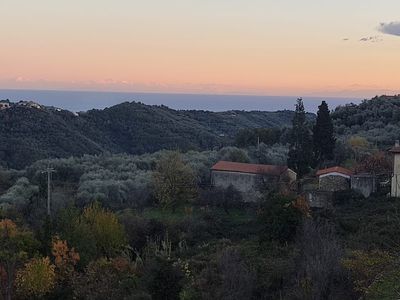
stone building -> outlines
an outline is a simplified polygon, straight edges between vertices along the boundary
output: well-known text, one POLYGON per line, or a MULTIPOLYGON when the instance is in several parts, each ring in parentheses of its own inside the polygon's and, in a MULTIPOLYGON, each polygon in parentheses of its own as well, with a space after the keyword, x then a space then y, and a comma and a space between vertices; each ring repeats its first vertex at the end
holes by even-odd
POLYGON ((229 187, 231 185, 239 191, 245 194, 253 194, 257 192, 260 183, 264 184, 272 188, 278 188, 285 187, 289 188, 290 184, 295 181, 297 176, 295 172, 285 166, 253 164, 241 163, 224 161, 220 161, 211 168, 211 182, 213 186, 225 188, 229 187))
POLYGON ((391 181, 391 196, 394 197, 400 197, 400 145, 399 141, 396 141, 394 147, 393 147, 388 151, 393 154, 394 158, 393 159, 393 171, 391 181))
POLYGON ((349 170, 342 167, 337 166, 333 167, 319 170, 316 174, 318 178, 319 191, 333 192, 346 190, 350 189, 350 180, 353 173, 349 170))

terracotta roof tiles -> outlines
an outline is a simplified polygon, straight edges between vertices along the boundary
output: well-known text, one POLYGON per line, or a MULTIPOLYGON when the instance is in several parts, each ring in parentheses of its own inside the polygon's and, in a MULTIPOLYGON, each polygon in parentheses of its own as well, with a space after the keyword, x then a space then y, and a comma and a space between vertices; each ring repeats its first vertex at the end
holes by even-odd
POLYGON ((288 170, 288 167, 286 166, 271 165, 255 164, 242 163, 223 161, 218 161, 210 170, 217 171, 222 171, 235 172, 255 174, 262 174, 278 176, 288 170))
POLYGON ((318 170, 316 174, 318 176, 325 175, 331 173, 340 173, 349 176, 353 175, 353 173, 351 170, 338 166, 333 167, 324 169, 318 170))
POLYGON ((395 146, 390 149, 389 148, 389 152, 394 153, 400 153, 400 146, 395 146))

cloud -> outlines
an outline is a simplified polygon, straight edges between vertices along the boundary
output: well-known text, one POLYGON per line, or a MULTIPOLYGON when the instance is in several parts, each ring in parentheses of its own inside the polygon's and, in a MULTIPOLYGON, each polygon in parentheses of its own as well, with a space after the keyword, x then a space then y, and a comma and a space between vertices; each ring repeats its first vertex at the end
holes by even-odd
POLYGON ((398 36, 400 36, 400 22, 392 22, 388 23, 380 23, 378 30, 383 33, 386 34, 398 36))
POLYGON ((383 40, 380 36, 370 36, 368 37, 364 37, 359 40, 361 42, 372 42, 372 43, 384 41, 383 40))

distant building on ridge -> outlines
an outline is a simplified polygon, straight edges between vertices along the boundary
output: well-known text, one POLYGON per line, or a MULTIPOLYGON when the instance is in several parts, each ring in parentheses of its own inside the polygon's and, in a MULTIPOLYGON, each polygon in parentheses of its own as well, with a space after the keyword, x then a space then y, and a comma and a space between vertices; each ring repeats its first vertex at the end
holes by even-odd
POLYGON ((11 104, 9 100, 0 100, 0 110, 2 110, 7 109, 11 107, 11 104))

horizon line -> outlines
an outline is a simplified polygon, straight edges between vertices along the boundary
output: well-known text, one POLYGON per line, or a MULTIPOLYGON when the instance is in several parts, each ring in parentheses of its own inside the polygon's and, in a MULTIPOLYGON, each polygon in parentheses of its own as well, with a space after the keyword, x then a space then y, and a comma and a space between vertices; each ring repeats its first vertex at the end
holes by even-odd
POLYGON ((376 96, 391 96, 387 94, 376 94, 373 96, 331 96, 326 96, 318 94, 307 94, 299 96, 289 94, 283 95, 285 94, 278 95, 270 94, 238 92, 239 93, 231 92, 213 93, 212 91, 208 92, 196 92, 174 91, 134 91, 112 90, 79 89, 68 89, 60 88, 62 89, 36 88, 4 88, 0 87, 0 91, 23 91, 30 92, 28 91, 41 92, 60 92, 83 93, 98 93, 121 94, 140 94, 171 95, 179 95, 202 96, 233 96, 266 97, 293 97, 294 99, 305 98, 315 98, 338 99, 351 99, 366 100, 374 98, 376 96))

